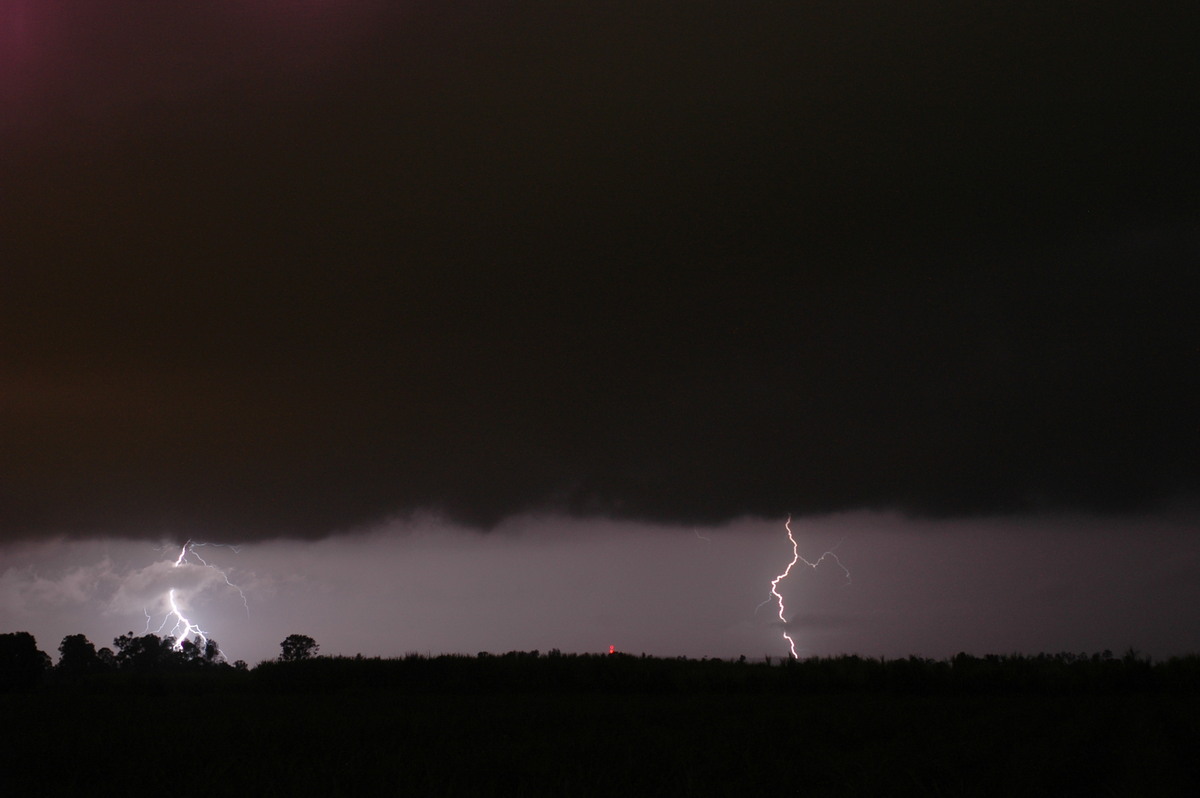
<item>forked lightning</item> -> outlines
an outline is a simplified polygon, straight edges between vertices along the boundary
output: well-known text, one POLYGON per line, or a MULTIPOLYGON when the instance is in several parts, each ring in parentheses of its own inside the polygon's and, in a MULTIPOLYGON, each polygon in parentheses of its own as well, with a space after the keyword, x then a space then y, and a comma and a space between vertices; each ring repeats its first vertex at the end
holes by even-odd
MULTIPOLYGON (((172 588, 167 592, 166 601, 169 609, 156 631, 157 634, 165 634, 174 639, 174 649, 180 650, 185 640, 192 636, 202 648, 208 644, 208 634, 197 624, 184 615, 176 598, 176 589, 172 588)), ((237 591, 249 616, 249 608, 247 598, 242 589, 231 581, 225 571, 210 563, 195 552, 195 548, 210 545, 230 548, 235 554, 239 551, 238 547, 207 543, 188 540, 182 547, 178 556, 173 565, 176 568, 192 564, 189 560, 189 555, 195 558, 201 566, 216 571, 229 587, 237 591)), ((152 616, 146 610, 146 631, 149 632, 152 616)))
POLYGON ((788 577, 793 567, 798 563, 802 563, 814 569, 827 558, 832 559, 843 570, 848 584, 850 583, 850 573, 837 556, 832 550, 827 551, 814 561, 809 561, 799 555, 798 545, 790 526, 791 516, 789 515, 785 523, 788 538, 792 545, 793 551, 793 557, 785 570, 771 581, 770 596, 759 605, 760 608, 775 599, 778 605, 778 617, 784 625, 783 637, 788 643, 791 657, 796 660, 797 654, 795 643, 787 630, 788 621, 785 614, 785 608, 783 596, 778 591, 778 584, 788 577))

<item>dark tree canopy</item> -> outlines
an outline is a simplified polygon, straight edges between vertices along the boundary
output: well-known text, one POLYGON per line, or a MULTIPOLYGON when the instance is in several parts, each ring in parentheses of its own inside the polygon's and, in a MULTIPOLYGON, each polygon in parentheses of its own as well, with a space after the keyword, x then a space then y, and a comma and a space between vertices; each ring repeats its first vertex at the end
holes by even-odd
POLYGON ((178 653, 182 662, 190 666, 198 666, 202 667, 220 664, 224 659, 217 642, 211 638, 202 642, 194 640, 184 640, 180 645, 178 653))
POLYGON ((58 672, 63 674, 80 675, 102 671, 108 667, 96 650, 94 645, 84 634, 75 634, 64 637, 59 647, 60 658, 56 668, 58 672))
POLYGON ((174 638, 160 638, 152 633, 136 636, 131 631, 113 640, 116 649, 115 660, 121 669, 146 671, 159 669, 171 665, 175 659, 174 638))
POLYGON ((173 637, 160 638, 153 633, 137 636, 129 632, 113 640, 117 651, 114 657, 116 665, 122 669, 138 671, 160 670, 168 668, 185 668, 210 667, 223 664, 224 659, 217 641, 210 639, 201 640, 185 639, 177 644, 173 637))
POLYGON ((287 662, 298 661, 313 658, 320 647, 314 639, 306 635, 296 634, 291 634, 281 642, 281 652, 280 661, 287 662))
POLYGON ((46 653, 38 649, 34 636, 28 632, 0 633, 0 691, 10 689, 20 689, 32 686, 38 682, 44 672, 51 667, 51 659, 46 653))

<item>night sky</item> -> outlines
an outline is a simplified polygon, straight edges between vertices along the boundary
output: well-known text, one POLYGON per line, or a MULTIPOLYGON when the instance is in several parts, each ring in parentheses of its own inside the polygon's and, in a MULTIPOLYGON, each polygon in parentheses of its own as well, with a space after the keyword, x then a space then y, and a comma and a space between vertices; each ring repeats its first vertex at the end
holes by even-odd
POLYGON ((780 655, 780 625, 760 603, 792 554, 782 523, 791 514, 804 557, 835 549, 851 572, 802 569, 784 582, 791 629, 803 653, 885 655, 1140 649, 1159 656, 1200 651, 1200 124, 1200 12, 1185 3, 705 0, 210 0, 185 4, 124 0, 0 0, 0 631, 31 630, 51 653, 65 634, 85 632, 99 645, 158 620, 170 586, 232 658, 267 659, 289 632, 310 633, 329 654, 620 648, 673 656, 780 655), (247 603, 209 568, 172 566, 187 539, 237 546, 196 549, 243 588, 247 603))

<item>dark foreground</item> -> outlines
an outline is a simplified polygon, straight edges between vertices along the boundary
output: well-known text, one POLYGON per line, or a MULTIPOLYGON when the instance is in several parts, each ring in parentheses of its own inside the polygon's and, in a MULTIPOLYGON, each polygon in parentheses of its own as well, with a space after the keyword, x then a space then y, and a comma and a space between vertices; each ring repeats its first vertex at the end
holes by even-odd
POLYGON ((488 795, 1041 795, 1184 795, 1200 780, 1200 692, 1195 659, 1155 666, 1134 659, 1075 663, 1049 659, 966 659, 940 663, 917 660, 886 662, 848 658, 783 664, 516 654, 499 657, 386 660, 321 659, 294 663, 265 663, 249 672, 113 674, 1 694, 0 794, 488 795))

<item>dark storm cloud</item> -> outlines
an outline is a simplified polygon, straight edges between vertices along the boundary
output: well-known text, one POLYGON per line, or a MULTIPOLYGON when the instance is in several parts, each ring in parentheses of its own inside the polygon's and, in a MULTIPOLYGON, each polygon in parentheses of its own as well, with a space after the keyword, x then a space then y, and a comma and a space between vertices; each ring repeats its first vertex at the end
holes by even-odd
POLYGON ((1191 104, 1196 95, 1195 11, 1154 2, 1133 12, 1050 2, 984 10, 956 3, 639 2, 531 2, 199 5, 15 3, 5 19, 0 220, 0 525, 8 538, 56 529, 158 534, 163 528, 313 535, 424 507, 479 525, 538 507, 686 522, 868 507, 947 515, 1063 507, 1125 510, 1196 492, 1198 202, 1191 104))

